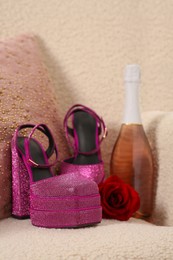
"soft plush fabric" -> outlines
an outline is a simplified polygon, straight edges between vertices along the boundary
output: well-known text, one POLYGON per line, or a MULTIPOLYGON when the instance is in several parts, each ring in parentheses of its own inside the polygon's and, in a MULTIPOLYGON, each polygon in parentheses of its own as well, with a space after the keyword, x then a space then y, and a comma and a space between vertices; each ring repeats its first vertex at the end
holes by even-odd
POLYGON ((25 259, 30 260, 34 259, 39 260, 55 260, 101 260, 113 259, 144 260, 152 259, 155 260, 173 260, 173 238, 172 205, 173 198, 172 189, 172 169, 171 160, 172 154, 169 152, 173 144, 170 137, 172 136, 173 132, 172 122, 173 118, 173 114, 158 111, 142 114, 145 129, 153 151, 157 177, 155 183, 155 188, 156 192, 154 213, 151 220, 154 224, 145 221, 132 218, 128 221, 123 222, 115 220, 103 220, 99 225, 87 228, 75 229, 45 229, 32 226, 30 220, 18 220, 11 218, 5 219, 0 221, 0 250, 2 259, 10 260, 12 256, 14 260, 21 260, 25 259))
POLYGON ((172 0, 131 0, 86 0, 44 0, 40 1, 30 0, 20 0, 16 1, 12 0, 1 1, 0 16, 0 32, 1 38, 24 32, 32 31, 40 37, 52 74, 56 83, 58 95, 62 98, 58 100, 64 112, 73 103, 80 102, 89 106, 101 113, 108 123, 112 122, 113 129, 117 130, 117 126, 118 119, 121 119, 123 102, 123 69, 126 64, 133 63, 139 63, 142 69, 141 103, 143 111, 156 110, 160 109, 165 111, 173 109, 173 104, 172 100, 173 94, 173 79, 172 75, 173 61, 173 36, 172 32, 173 28, 173 7, 172 0))
POLYGON ((30 220, 18 220, 10 218, 0 221, 0 259, 7 260, 24 260, 22 259, 31 260, 102 260, 122 260, 126 259, 131 260, 151 260, 169 260, 173 259, 173 228, 155 226, 141 220, 137 220, 132 218, 126 222, 122 222, 114 220, 103 220, 102 223, 96 226, 78 229, 50 229, 38 228, 31 225, 30 220))
POLYGON ((39 43, 44 53, 45 60, 55 84, 58 99, 59 113, 63 117, 68 108, 72 105, 79 102, 92 108, 103 117, 108 127, 109 133, 107 138, 102 145, 103 157, 108 175, 109 164, 112 148, 120 126, 123 112, 124 100, 123 71, 126 64, 138 62, 141 67, 141 81, 140 102, 141 112, 155 110, 159 110, 166 111, 173 110, 173 52, 172 48, 173 44, 173 7, 172 0, 146 0, 142 1, 136 0, 128 1, 130 0, 71 0, 48 0, 37 1, 33 0, 25 1, 3 0, 0 6, 0 35, 1 39, 13 36, 23 32, 32 32, 39 36, 39 43))
POLYGON ((154 159, 155 171, 154 178, 155 204, 153 213, 152 218, 153 223, 160 225, 173 226, 173 155, 172 151, 173 147, 173 112, 154 111, 152 112, 147 112, 143 114, 143 119, 146 132, 152 148, 154 159))
MULTIPOLYGON (((169 111, 173 110, 173 32, 173 7, 172 0, 147 0, 143 1, 115 0, 74 0, 70 1, 66 0, 19 1, 7 0, 0 3, 0 35, 1 39, 9 37, 25 32, 31 31, 39 37, 39 43, 44 54, 44 60, 48 67, 54 82, 58 99, 59 113, 63 117, 68 108, 75 103, 82 103, 94 109, 98 114, 103 116, 109 131, 108 138, 102 143, 102 151, 106 169, 108 175, 109 163, 113 144, 118 134, 122 118, 124 101, 123 70, 126 64, 139 62, 141 69, 141 81, 140 102, 141 112, 154 110, 169 111)), ((92 259, 105 260, 133 259, 138 260, 173 260, 173 250, 172 246, 173 236, 172 227, 165 227, 161 225, 173 225, 172 218, 172 194, 172 173, 173 165, 172 161, 173 137, 172 120, 171 115, 166 113, 163 117, 161 112, 149 112, 141 116, 155 156, 155 166, 158 172, 155 184, 156 194, 153 221, 162 226, 154 226, 145 222, 132 219, 128 222, 104 221, 96 228, 69 230, 45 230, 33 227, 29 220, 19 221, 10 219, 0 220, 0 259, 25 259, 29 260, 46 259, 55 260, 60 259, 88 260, 92 259)))
MULTIPOLYGON (((1 42, 0 43, 0 109, 1 113, 0 118, 0 179, 0 218, 6 217, 11 214, 11 167, 10 144, 11 138, 17 126, 24 123, 43 123, 47 124, 53 133, 53 134, 61 152, 61 156, 65 152, 63 136, 61 131, 62 121, 57 110, 57 103, 54 92, 54 88, 50 79, 49 74, 43 60, 41 51, 36 38, 31 35, 21 35, 21 36, 1 42)), ((41 135, 41 141, 43 136, 41 135)))

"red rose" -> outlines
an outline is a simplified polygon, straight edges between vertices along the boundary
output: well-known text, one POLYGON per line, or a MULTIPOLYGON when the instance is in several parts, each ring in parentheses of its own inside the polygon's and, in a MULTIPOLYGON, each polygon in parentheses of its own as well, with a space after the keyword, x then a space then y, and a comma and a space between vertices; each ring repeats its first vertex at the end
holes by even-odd
POLYGON ((101 201, 103 214, 103 218, 115 219, 125 221, 123 220, 127 220, 139 209, 140 203, 140 201, 138 193, 129 185, 125 183, 116 176, 112 176, 105 180, 106 181, 99 185, 99 189, 101 197, 101 201))

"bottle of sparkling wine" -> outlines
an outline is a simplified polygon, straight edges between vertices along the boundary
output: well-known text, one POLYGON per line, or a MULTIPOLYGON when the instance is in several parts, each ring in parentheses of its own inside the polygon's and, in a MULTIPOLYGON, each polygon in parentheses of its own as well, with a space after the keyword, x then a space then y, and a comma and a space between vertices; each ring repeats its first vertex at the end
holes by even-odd
POLYGON ((125 82, 125 105, 124 116, 119 135, 116 141, 112 152, 111 163, 110 167, 111 175, 116 175, 122 179, 126 183, 130 184, 138 193, 140 197, 140 207, 139 211, 135 213, 135 217, 142 218, 146 218, 150 216, 152 211, 153 201, 153 176, 154 172, 152 155, 150 146, 143 127, 140 115, 139 104, 139 96, 140 74, 140 69, 139 65, 135 64, 131 64, 126 66, 124 78, 125 82))

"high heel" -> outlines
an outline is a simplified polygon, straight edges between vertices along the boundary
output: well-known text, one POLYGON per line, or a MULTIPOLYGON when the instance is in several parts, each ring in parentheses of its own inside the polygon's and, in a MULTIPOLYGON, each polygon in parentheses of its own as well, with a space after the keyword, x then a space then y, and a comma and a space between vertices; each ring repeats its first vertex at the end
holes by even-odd
POLYGON ((36 226, 50 228, 55 228, 78 227, 92 225, 100 222, 102 218, 102 211, 98 187, 96 183, 76 174, 71 174, 58 176, 54 176, 50 168, 55 165, 58 159, 58 151, 52 135, 47 126, 43 124, 35 125, 29 125, 21 125, 15 132, 11 143, 12 153, 12 193, 13 197, 12 202, 12 212, 14 217, 22 218, 30 216, 32 224, 36 226), (48 137, 49 141, 48 149, 45 151, 40 143, 31 137, 37 128, 48 137), (32 128, 31 132, 27 138, 19 135, 20 130, 25 128, 32 128), (47 161, 55 151, 56 157, 55 161, 51 164, 47 161))
POLYGON ((104 180, 104 167, 103 162, 101 156, 100 146, 102 142, 107 135, 107 129, 104 122, 102 118, 97 115, 94 111, 87 107, 79 104, 76 104, 69 109, 64 119, 64 127, 67 140, 69 144, 72 148, 74 152, 74 156, 63 161, 61 165, 61 174, 72 173, 76 172, 81 174, 89 179, 94 180, 98 184, 104 180), (69 118, 72 118, 72 128, 68 126, 68 122, 69 118), (73 144, 71 141, 70 136, 73 137, 73 144))
POLYGON ((26 124, 18 127, 14 134, 11 142, 12 160, 12 215, 18 218, 25 218, 30 216, 30 187, 33 183, 43 179, 49 178, 53 176, 51 168, 57 161, 57 157, 58 153, 53 137, 48 127, 44 124, 34 125, 30 124, 26 124), (43 133, 48 137, 49 141, 49 146, 46 152, 44 150, 42 146, 39 142, 32 138, 31 138, 36 129, 40 130, 43 133), (33 129, 28 137, 19 136, 19 132, 23 129, 27 128, 33 129), (55 150, 56 156, 56 161, 52 164, 48 164, 48 160, 54 152, 55 150))

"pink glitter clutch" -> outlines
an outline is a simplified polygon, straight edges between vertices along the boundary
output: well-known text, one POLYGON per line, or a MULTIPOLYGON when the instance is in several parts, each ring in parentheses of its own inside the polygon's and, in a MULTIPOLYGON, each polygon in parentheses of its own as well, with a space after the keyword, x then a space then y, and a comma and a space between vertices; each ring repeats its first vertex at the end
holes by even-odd
MULTIPOLYGON (((18 125, 30 122, 36 123, 41 121, 48 125, 54 133, 56 142, 58 141, 58 145, 61 152, 61 156, 64 157, 67 153, 67 149, 65 145, 65 139, 62 134, 61 120, 60 119, 57 106, 58 102, 55 97, 54 88, 47 69, 43 60, 43 54, 36 37, 31 35, 22 35, 15 38, 4 41, 0 41, 0 107, 1 114, 0 119, 0 167, 0 219, 11 216, 11 167, 10 142, 13 134, 18 125)), ((39 135, 41 143, 45 144, 42 135, 39 135)))
POLYGON ((12 170, 13 210, 13 214, 15 217, 22 218, 29 216, 33 225, 41 227, 54 228, 77 227, 92 225, 100 222, 102 218, 102 211, 100 203, 100 197, 98 187, 96 183, 76 173, 69 174, 53 177, 51 168, 57 161, 58 152, 52 135, 48 127, 44 124, 34 125, 29 124, 27 125, 21 125, 15 132, 11 143, 12 153, 12 170), (49 145, 46 152, 40 143, 35 139, 32 136, 36 129, 40 130, 42 132, 48 137, 49 145), (32 128, 32 129, 28 137, 26 137, 19 135, 19 131, 26 128, 32 128), (54 151, 56 155, 56 159, 53 163, 49 163, 48 159, 53 153, 54 151))

